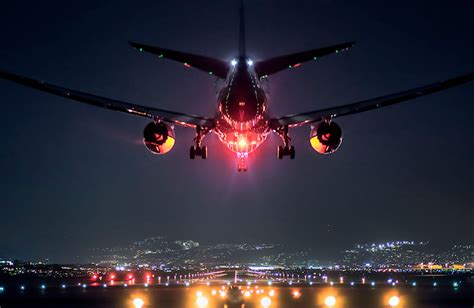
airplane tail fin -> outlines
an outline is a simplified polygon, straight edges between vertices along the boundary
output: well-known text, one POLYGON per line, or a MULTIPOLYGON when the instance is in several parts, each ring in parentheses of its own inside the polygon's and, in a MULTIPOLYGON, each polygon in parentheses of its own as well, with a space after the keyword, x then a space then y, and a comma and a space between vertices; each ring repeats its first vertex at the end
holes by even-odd
POLYGON ((273 58, 257 62, 255 65, 255 69, 259 77, 266 76, 273 74, 288 68, 295 68, 300 66, 304 62, 311 60, 316 60, 323 56, 344 51, 352 47, 356 42, 349 42, 335 45, 317 49, 309 50, 297 53, 275 57, 273 58))
POLYGON ((132 47, 141 52, 145 51, 156 55, 160 58, 164 58, 180 62, 186 67, 193 67, 206 72, 211 75, 214 75, 220 78, 226 79, 229 66, 227 62, 217 59, 205 56, 183 52, 167 49, 155 46, 152 46, 134 42, 129 42, 132 47))
POLYGON ((245 58, 246 56, 246 47, 245 28, 244 7, 244 0, 241 0, 241 3, 239 13, 239 57, 241 58, 245 58))

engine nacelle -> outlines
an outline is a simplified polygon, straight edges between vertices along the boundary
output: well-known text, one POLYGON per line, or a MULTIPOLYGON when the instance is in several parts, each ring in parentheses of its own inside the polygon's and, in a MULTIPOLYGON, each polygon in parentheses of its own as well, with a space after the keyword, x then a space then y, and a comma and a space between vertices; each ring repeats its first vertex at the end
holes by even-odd
POLYGON ((338 149, 342 142, 342 131, 340 127, 333 121, 322 121, 312 128, 310 134, 310 142, 313 149, 317 152, 321 154, 330 154, 334 152, 338 149))
POLYGON ((143 141, 148 150, 155 154, 165 154, 171 150, 175 144, 175 140, 174 129, 165 123, 161 122, 156 123, 151 121, 145 128, 143 134, 144 138, 143 141))

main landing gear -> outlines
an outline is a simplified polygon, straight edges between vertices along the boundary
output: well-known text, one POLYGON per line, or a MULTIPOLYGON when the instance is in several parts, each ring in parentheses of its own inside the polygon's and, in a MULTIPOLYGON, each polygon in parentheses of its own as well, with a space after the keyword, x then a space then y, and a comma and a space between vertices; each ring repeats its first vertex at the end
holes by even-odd
POLYGON ((202 159, 206 159, 208 155, 208 151, 207 146, 202 146, 202 140, 208 132, 208 130, 202 128, 198 126, 197 128, 196 126, 196 135, 194 139, 195 143, 195 146, 191 146, 190 149, 189 153, 190 155, 190 159, 195 159, 196 156, 201 156, 202 159))
POLYGON ((292 161, 295 157, 295 148, 294 146, 290 146, 289 143, 291 139, 288 134, 288 126, 285 126, 280 129, 277 130, 277 132, 281 138, 284 144, 283 146, 278 146, 277 149, 277 155, 278 159, 283 159, 284 156, 289 156, 292 161))
POLYGON ((278 146, 277 149, 277 155, 278 159, 283 159, 284 156, 289 156, 291 160, 295 158, 295 150, 294 146, 290 146, 286 145, 288 146, 278 146))

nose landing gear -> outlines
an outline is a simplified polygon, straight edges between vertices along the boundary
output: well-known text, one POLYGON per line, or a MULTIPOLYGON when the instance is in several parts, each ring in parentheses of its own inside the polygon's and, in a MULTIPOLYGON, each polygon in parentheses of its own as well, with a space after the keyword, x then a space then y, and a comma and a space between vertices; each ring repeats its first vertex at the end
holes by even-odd
POLYGON ((238 163, 238 171, 241 172, 246 172, 248 168, 247 165, 247 163, 248 153, 237 153, 238 163))

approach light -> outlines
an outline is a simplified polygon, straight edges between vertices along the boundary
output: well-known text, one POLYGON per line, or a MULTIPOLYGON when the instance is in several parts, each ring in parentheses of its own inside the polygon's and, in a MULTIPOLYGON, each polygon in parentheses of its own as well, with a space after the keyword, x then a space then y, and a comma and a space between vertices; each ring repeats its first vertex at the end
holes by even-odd
POLYGON ((23 286, 20 286, 20 290, 23 291, 25 290, 25 286, 21 285, 23 286))
POLYGON ((269 297, 265 297, 263 298, 262 298, 260 302, 261 306, 265 307, 269 307, 271 304, 271 299, 269 297))
POLYGON ((103 285, 104 288, 107 288, 107 284, 105 282, 103 285))
POLYGON ((132 302, 134 307, 137 308, 142 308, 144 305, 144 300, 141 298, 134 298, 132 302))
POLYGON ((458 282, 454 282, 453 285, 454 288, 456 288, 460 285, 459 284, 458 282))
POLYGON ((435 288, 437 286, 437 282, 434 282, 433 285, 435 288))
POLYGON ((416 286, 416 282, 413 282, 412 285, 414 288, 416 286))
POLYGON ((5 288, 4 287, 0 287, 0 293, 4 292, 5 290, 5 288))
POLYGON ((45 285, 41 285, 41 289, 45 289, 47 287, 45 285))
POLYGON ((393 296, 389 298, 388 305, 391 307, 397 307, 399 305, 400 301, 399 297, 397 296, 393 296))
POLYGON ((64 289, 66 288, 66 285, 64 284, 60 287, 64 289))
POLYGON ((333 296, 329 296, 325 298, 324 303, 327 307, 331 307, 335 306, 336 302, 336 298, 333 296))
POLYGON ((202 296, 197 298, 196 303, 199 307, 206 307, 208 304, 208 299, 206 297, 202 296))

